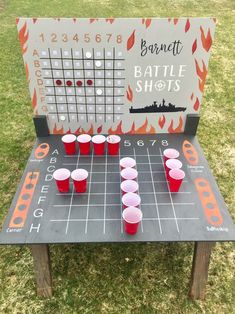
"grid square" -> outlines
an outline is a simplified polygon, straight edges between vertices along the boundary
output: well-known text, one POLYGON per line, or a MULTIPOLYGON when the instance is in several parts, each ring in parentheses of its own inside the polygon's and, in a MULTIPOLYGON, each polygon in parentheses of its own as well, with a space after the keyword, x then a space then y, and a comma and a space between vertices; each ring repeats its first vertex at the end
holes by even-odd
POLYGON ((87 211, 87 206, 81 206, 77 207, 72 207, 71 210, 70 215, 70 219, 86 219, 87 211))
POLYGON ((93 171, 101 173, 105 173, 105 164, 103 164, 97 165, 99 164, 95 165, 93 168, 93 171))
POLYGON ((151 174, 149 173, 140 173, 139 171, 138 176, 138 181, 142 182, 147 181, 151 181, 152 179, 151 174))
POLYGON ((150 172, 150 168, 149 164, 145 163, 138 163, 137 166, 137 170, 140 171, 150 172))
POLYGON ((155 204, 155 198, 153 194, 147 194, 141 193, 140 195, 141 199, 141 203, 144 204, 155 204))
POLYGON ((100 113, 104 113, 105 107, 104 105, 98 105, 97 108, 97 112, 100 113))
POLYGON ((69 114, 69 117, 71 121, 77 121, 77 115, 75 114, 69 114))
POLYGON ((116 193, 120 193, 120 179, 119 181, 114 183, 110 183, 106 185, 106 191, 107 193, 111 193, 115 192, 116 193))
POLYGON ((169 193, 164 193, 162 194, 157 194, 157 200, 158 204, 170 204, 168 205, 161 205, 164 206, 172 208, 171 203, 171 201, 169 193))
POLYGON ((107 205, 106 210, 106 218, 109 219, 121 219, 121 209, 119 205, 117 205, 113 206, 107 205))
POLYGON ((158 217, 157 212, 156 206, 154 205, 141 205, 141 207, 143 214, 143 218, 156 218, 158 217))
POLYGON ((90 184, 90 192, 91 194, 96 193, 104 193, 105 188, 104 184, 97 184, 94 182, 93 181, 93 174, 92 177, 92 182, 90 184))
POLYGON ((100 164, 105 164, 106 160, 106 157, 102 156, 98 157, 99 156, 94 155, 93 160, 93 164, 98 165, 96 164, 102 163, 100 164))
POLYGON ((120 204, 121 206, 121 195, 119 194, 107 194, 106 197, 106 204, 120 204))
POLYGON ((139 188, 140 194, 146 192, 150 192, 154 193, 153 186, 151 182, 149 183, 144 183, 138 180, 139 182, 139 188))
POLYGON ((95 182, 103 182, 100 184, 104 184, 105 180, 105 174, 103 173, 93 173, 92 176, 92 181, 95 182))
POLYGON ((67 111, 67 107, 64 105, 58 105, 58 111, 61 112, 66 112, 67 111))
POLYGON ((120 170, 119 165, 118 163, 116 164, 109 165, 108 163, 107 168, 107 172, 118 172, 120 170))
MULTIPOLYGON (((104 207, 102 206, 93 206, 89 207, 89 214, 88 219, 103 219, 104 215, 104 207)), ((89 222, 90 224, 90 221, 89 222)))
POLYGON ((79 105, 78 108, 78 112, 81 112, 82 113, 86 111, 85 105, 79 105))
POLYGON ((104 204, 104 194, 90 194, 90 204, 93 205, 100 205, 104 204))
POLYGON ((106 174, 107 182, 120 182, 120 174, 119 172, 117 173, 108 173, 106 174))
POLYGON ((82 205, 86 206, 88 203, 88 195, 84 193, 74 193, 73 200, 73 205, 82 205))

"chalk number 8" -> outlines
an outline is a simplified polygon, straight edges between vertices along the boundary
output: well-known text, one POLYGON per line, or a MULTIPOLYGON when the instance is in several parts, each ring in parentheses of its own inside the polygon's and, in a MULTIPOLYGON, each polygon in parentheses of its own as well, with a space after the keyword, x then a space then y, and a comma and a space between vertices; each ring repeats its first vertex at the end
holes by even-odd
POLYGON ((168 141, 166 140, 162 140, 162 146, 168 146, 168 141))

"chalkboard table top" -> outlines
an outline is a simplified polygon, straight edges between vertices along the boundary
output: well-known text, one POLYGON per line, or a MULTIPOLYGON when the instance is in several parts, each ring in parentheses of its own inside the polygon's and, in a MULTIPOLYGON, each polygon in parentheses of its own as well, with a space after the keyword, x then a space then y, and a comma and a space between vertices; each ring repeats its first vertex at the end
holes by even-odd
POLYGON ((112 242, 180 241, 235 241, 235 229, 232 220, 203 154, 196 137, 183 134, 149 134, 147 135, 121 135, 120 154, 113 157, 106 154, 102 156, 96 156, 92 153, 88 156, 80 156, 79 153, 73 156, 65 155, 60 134, 37 139, 18 188, 2 228, 0 239, 0 244, 15 244, 112 242), (120 188, 120 178, 119 159, 126 156, 133 157, 137 163, 139 190, 142 201, 143 221, 137 234, 133 236, 127 235, 124 231, 121 215, 122 211, 120 188), (59 194, 52 176, 53 171, 62 167, 67 168, 72 171, 78 167, 86 169, 89 173, 87 193, 82 194, 75 193, 71 186, 69 193, 59 194), (162 154, 166 147, 176 148, 180 153, 180 158, 186 175, 179 193, 170 193, 164 170, 162 154))

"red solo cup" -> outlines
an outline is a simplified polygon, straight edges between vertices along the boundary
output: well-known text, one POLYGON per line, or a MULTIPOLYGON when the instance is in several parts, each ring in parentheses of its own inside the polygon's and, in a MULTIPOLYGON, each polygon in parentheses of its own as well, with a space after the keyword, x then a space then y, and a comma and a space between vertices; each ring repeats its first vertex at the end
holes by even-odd
POLYGON ((110 135, 107 137, 108 149, 108 154, 111 155, 117 155, 119 151, 119 146, 121 139, 118 135, 110 135))
POLYGON ((137 209, 140 205, 141 201, 141 199, 139 195, 135 193, 130 192, 125 194, 122 197, 122 202, 124 209, 128 207, 137 207, 137 209))
POLYGON ((137 208, 133 207, 128 207, 123 211, 122 216, 124 221, 125 231, 126 233, 131 234, 136 234, 137 230, 138 230, 139 224, 142 220, 143 215, 141 210, 137 208))
POLYGON ((92 141, 94 146, 94 151, 95 155, 103 155, 105 150, 105 145, 106 137, 102 135, 96 135, 92 137, 92 141))
POLYGON ((78 136, 77 139, 79 146, 80 154, 83 155, 89 155, 90 153, 90 148, 91 136, 87 134, 82 134, 78 136))
POLYGON ((185 176, 185 172, 183 170, 179 169, 173 169, 169 171, 169 187, 171 192, 178 192, 182 182, 185 176))
POLYGON ((126 168, 122 170, 121 171, 121 176, 122 180, 137 180, 138 174, 137 170, 133 168, 128 167, 130 168, 126 168))
POLYGON ((72 134, 67 134, 62 137, 62 141, 64 145, 65 151, 67 155, 74 155, 76 152, 76 136, 72 134))
POLYGON ((169 182, 169 171, 173 169, 180 169, 182 166, 182 162, 180 160, 176 159, 168 159, 166 162, 165 167, 166 173, 166 177, 169 182))
POLYGON ((180 154, 179 153, 177 150, 172 148, 167 148, 169 149, 165 149, 163 152, 164 160, 164 165, 168 159, 174 159, 178 158, 180 154))
POLYGON ((127 168, 134 168, 136 165, 136 163, 135 159, 128 157, 123 157, 125 158, 120 159, 120 166, 121 170, 127 168))
POLYGON ((139 188, 139 186, 137 182, 133 180, 125 180, 121 183, 120 188, 121 186, 122 195, 123 195, 130 192, 135 193, 137 193, 139 188))
POLYGON ((55 170, 53 174, 53 178, 54 178, 57 185, 58 191, 62 193, 64 192, 68 192, 69 190, 69 184, 70 172, 69 170, 64 168, 60 168, 60 169, 55 170))
POLYGON ((73 180, 74 185, 76 193, 82 193, 86 192, 87 183, 88 173, 85 169, 76 169, 71 173, 71 177, 73 180))

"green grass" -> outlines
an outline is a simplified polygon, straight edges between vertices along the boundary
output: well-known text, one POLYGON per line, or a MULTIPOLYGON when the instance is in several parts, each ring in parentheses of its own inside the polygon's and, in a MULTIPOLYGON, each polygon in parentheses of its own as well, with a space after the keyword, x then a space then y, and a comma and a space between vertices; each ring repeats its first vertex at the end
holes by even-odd
MULTIPOLYGON (((233 244, 218 244, 213 254, 210 267, 206 301, 190 301, 187 296, 193 247, 191 243, 183 244, 173 244, 93 245, 51 246, 54 287, 54 297, 48 300, 36 297, 32 259, 29 251, 25 246, 0 247, 0 313, 165 313, 235 313, 235 283, 234 279, 235 267, 235 256, 233 244)), ((1 119, 0 140, 0 200, 1 204, 0 221, 4 218, 30 153, 35 136, 32 120, 32 112, 15 23, 16 16, 81 16, 85 17, 136 16, 216 16, 218 22, 204 98, 198 137, 230 211, 235 220, 235 182, 234 178, 235 152, 234 137, 235 115, 234 109, 235 61, 234 39, 235 29, 235 0, 207 0, 149 1, 129 0, 101 1, 82 0, 78 1, 36 1, 24 0, 0 1, 0 115, 1 119)))

